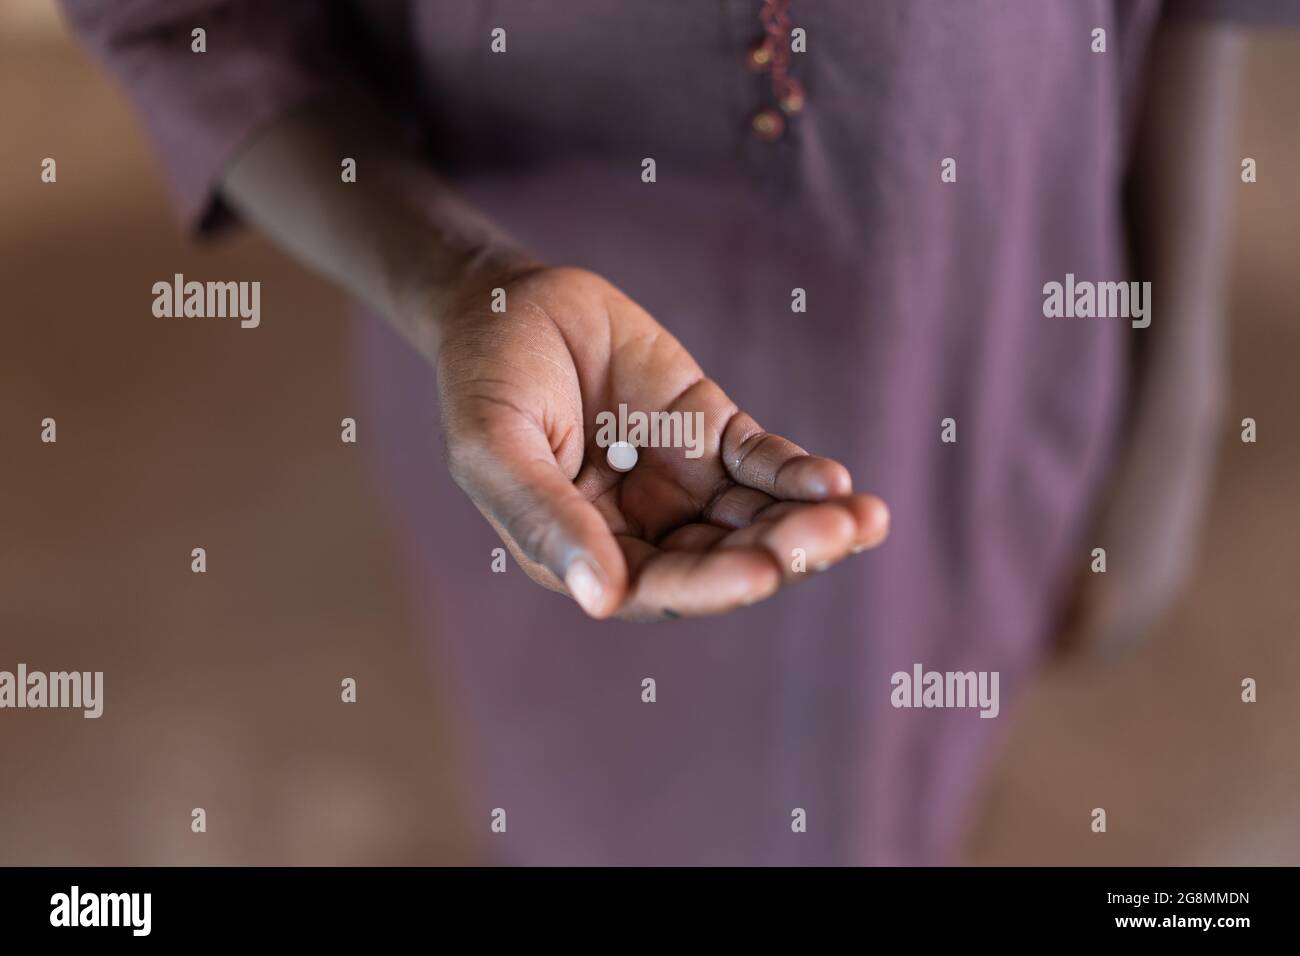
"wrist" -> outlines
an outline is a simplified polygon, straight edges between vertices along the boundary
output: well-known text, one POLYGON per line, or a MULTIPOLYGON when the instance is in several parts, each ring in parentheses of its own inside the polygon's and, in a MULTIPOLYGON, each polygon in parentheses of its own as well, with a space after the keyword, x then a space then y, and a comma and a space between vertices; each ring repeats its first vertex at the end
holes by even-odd
POLYGON ((493 290, 542 267, 540 262, 512 244, 496 242, 450 244, 434 241, 429 244, 429 252, 404 275, 394 276, 389 297, 389 313, 396 325, 429 361, 435 360, 439 343, 449 321, 459 314, 476 307, 487 308, 493 290))

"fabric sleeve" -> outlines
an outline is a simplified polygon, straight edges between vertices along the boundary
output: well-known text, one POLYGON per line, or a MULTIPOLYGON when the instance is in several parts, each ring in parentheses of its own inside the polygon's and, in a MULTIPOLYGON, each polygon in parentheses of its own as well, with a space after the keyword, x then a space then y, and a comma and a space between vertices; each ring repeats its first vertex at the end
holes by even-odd
POLYGON ((322 0, 61 0, 66 17, 76 37, 121 83, 135 107, 161 161, 173 201, 184 226, 197 233, 211 233, 234 218, 217 193, 223 171, 251 136, 284 113, 363 82, 344 43, 335 4, 322 0), (206 52, 195 52, 193 30, 204 29, 206 52))
POLYGON ((1300 27, 1300 0, 1165 0, 1163 12, 1166 17, 1177 18, 1199 18, 1247 26, 1279 26, 1300 27))

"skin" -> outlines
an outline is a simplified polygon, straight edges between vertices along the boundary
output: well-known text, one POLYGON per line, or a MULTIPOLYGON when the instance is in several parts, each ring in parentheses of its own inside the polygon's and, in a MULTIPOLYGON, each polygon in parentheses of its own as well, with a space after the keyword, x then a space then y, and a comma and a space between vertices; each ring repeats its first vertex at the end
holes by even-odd
POLYGON ((375 115, 374 109, 295 113, 263 132, 233 163, 222 184, 226 200, 288 249, 382 312, 427 359, 437 375, 450 471, 534 582, 572 595, 590 616, 645 620, 716 614, 752 604, 886 538, 889 512, 879 497, 854 493, 848 469, 764 430, 708 378, 683 346, 649 314, 603 278, 583 269, 544 267, 510 244, 421 164, 390 148, 364 145, 396 141, 381 129, 344 128, 336 115, 375 115), (595 444, 597 414, 622 403, 634 410, 703 413, 705 425, 703 456, 691 460, 682 449, 643 448, 636 468, 620 475, 595 444), (358 158, 358 182, 342 186, 337 173, 340 156, 358 158), (492 312, 493 289, 505 290, 507 310, 492 312), (795 548, 805 551, 807 572, 792 571, 795 548))
POLYGON ((485 283, 476 284, 449 312, 436 365, 453 475, 535 581, 558 590, 567 587, 590 614, 638 619, 716 614, 760 600, 807 576, 790 570, 792 549, 805 548, 809 568, 823 568, 884 539, 888 516, 880 499, 852 492, 851 476, 842 464, 810 455, 789 440, 766 432, 707 377, 679 342, 638 305, 600 277, 584 270, 539 268, 505 281, 508 313, 490 313, 485 283), (595 442, 597 412, 624 404, 633 409, 704 413, 704 455, 694 460, 675 448, 642 448, 637 466, 627 474, 614 471, 595 442))
MULTIPOLYGON (((347 126, 341 116, 382 117, 380 104, 361 103, 305 111, 282 118, 265 130, 234 160, 221 186, 225 200, 284 247, 386 316, 437 373, 451 472, 535 582, 574 595, 590 615, 640 620, 719 613, 757 601, 807 576, 789 571, 791 550, 805 548, 810 573, 883 541, 889 512, 878 498, 853 492, 846 468, 762 431, 651 316, 599 276, 577 269, 544 267, 492 228, 425 164, 405 154, 382 126, 347 126), (621 403, 640 411, 702 410, 708 426, 705 457, 694 461, 670 450, 643 449, 638 466, 624 476, 610 470, 594 441, 596 415, 621 403), (358 182, 341 187, 337 169, 343 155, 358 159, 358 182), (505 289, 507 313, 490 311, 491 291, 505 289)), ((1199 510, 1208 495, 1222 392, 1221 348, 1224 259, 1219 243, 1231 162, 1224 152, 1239 68, 1240 39, 1223 28, 1161 26, 1154 38, 1132 174, 1140 198, 1129 210, 1135 277, 1152 280, 1157 314, 1136 341, 1130 428, 1086 545, 1107 547, 1108 574, 1080 574, 1061 623, 1061 647, 1114 649, 1132 644, 1175 595, 1199 510)))

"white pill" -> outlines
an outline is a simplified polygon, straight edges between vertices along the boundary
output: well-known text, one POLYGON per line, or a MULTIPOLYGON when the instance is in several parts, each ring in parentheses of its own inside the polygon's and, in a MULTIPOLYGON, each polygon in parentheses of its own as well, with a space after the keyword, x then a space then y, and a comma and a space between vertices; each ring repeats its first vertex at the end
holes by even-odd
POLYGON ((628 472, 636 465, 638 458, 638 453, 635 447, 628 442, 620 441, 611 444, 607 450, 607 462, 612 469, 618 472, 628 472))

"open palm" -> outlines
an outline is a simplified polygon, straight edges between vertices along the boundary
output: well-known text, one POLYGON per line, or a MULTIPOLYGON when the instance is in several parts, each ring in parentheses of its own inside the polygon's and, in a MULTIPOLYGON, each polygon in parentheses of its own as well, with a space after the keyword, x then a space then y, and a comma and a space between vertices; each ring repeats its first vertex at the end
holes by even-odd
POLYGON ((855 551, 880 543, 887 531, 888 511, 877 497, 852 493, 850 474, 839 462, 809 455, 791 441, 764 431, 709 379, 677 340, 640 307, 599 276, 577 269, 535 269, 501 281, 506 311, 492 311, 492 290, 482 283, 462 296, 446 323, 438 356, 439 390, 452 473, 531 577, 544 586, 571 593, 589 614, 641 620, 720 613, 755 602, 855 551), (611 469, 597 440, 597 414, 616 411, 621 403, 632 411, 703 413, 702 455, 690 458, 682 447, 640 447, 637 466, 625 474, 611 469))

